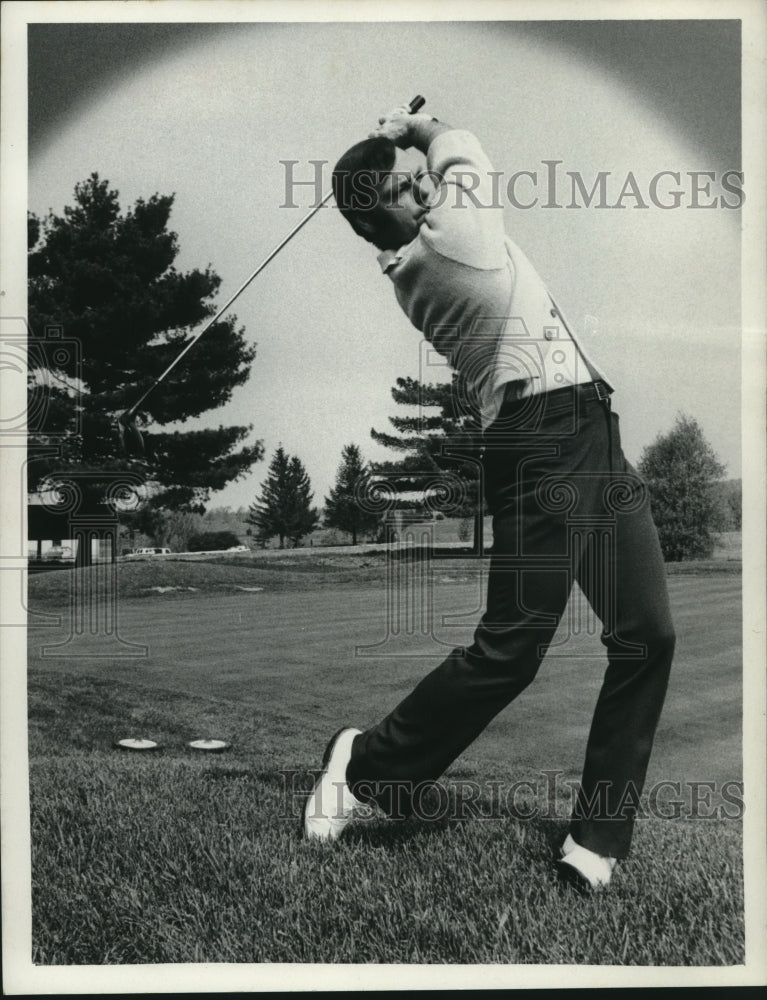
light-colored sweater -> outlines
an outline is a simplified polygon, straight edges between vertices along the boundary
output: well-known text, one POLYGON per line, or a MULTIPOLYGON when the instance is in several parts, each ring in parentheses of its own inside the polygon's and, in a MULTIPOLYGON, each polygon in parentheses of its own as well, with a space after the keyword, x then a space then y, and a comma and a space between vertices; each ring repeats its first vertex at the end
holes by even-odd
POLYGON ((417 238, 397 251, 384 251, 378 258, 383 270, 393 282, 397 299, 412 323, 463 378, 473 410, 478 410, 482 425, 486 428, 497 416, 507 383, 515 382, 513 393, 520 398, 601 377, 576 343, 537 272, 520 249, 505 235, 502 200, 493 188, 492 167, 477 139, 469 131, 452 129, 435 136, 428 149, 427 168, 432 179, 443 178, 428 199, 429 210, 423 218, 417 238))

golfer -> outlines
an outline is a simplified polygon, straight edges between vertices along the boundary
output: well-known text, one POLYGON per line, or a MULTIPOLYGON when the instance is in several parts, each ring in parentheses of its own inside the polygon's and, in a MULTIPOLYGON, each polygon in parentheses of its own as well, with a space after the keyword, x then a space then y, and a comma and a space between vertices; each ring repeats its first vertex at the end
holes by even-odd
MULTIPOLYGON (((644 483, 624 459, 610 386, 578 344, 534 267, 506 235, 497 176, 474 135, 399 107, 379 119, 380 128, 342 155, 333 174, 335 202, 356 233, 377 247, 380 265, 410 321, 459 374, 460 405, 479 419, 483 432, 482 466, 485 496, 493 521, 493 544, 485 610, 469 647, 456 649, 377 725, 365 731, 343 728, 329 741, 320 775, 303 809, 303 833, 308 839, 333 840, 341 835, 359 804, 377 802, 389 816, 408 814, 416 790, 437 779, 498 713, 532 682, 560 621, 576 581, 600 620, 608 662, 588 738, 583 775, 567 833, 556 860, 560 875, 585 891, 607 887, 616 863, 629 853, 635 815, 668 682, 675 640, 669 609, 663 561, 644 483), (407 162, 411 148, 426 157, 426 169, 415 173, 407 162)), ((550 706, 560 715, 565 698, 550 706)))

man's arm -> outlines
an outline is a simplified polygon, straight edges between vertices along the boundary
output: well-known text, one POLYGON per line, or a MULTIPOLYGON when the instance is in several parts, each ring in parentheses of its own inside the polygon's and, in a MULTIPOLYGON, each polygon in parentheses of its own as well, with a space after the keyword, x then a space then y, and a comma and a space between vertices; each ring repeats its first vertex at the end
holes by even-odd
POLYGON ((402 148, 414 147, 427 156, 427 176, 436 189, 427 199, 429 211, 424 220, 421 232, 424 239, 444 256, 458 262, 483 269, 503 266, 506 261, 505 236, 503 205, 494 184, 495 171, 475 136, 468 131, 457 129, 423 114, 409 115, 406 108, 398 108, 379 119, 381 125, 373 135, 384 135, 402 148))

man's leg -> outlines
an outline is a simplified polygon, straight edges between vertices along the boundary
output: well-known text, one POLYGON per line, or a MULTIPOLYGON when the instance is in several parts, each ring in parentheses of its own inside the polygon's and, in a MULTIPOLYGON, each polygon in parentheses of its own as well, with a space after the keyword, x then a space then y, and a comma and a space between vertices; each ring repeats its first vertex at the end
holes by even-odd
POLYGON ((613 470, 634 489, 616 493, 611 503, 609 491, 604 512, 610 515, 615 529, 608 550, 584 552, 577 575, 579 585, 603 624, 602 640, 607 649, 609 661, 591 725, 580 792, 570 830, 577 843, 601 855, 622 859, 628 854, 633 830, 634 813, 633 804, 643 787, 657 724, 665 697, 675 640, 667 592, 665 567, 644 484, 621 455, 617 416, 607 413, 612 423, 613 470))
POLYGON ((558 447, 551 442, 525 441, 495 449, 485 470, 490 469, 494 540, 487 595, 487 607, 468 649, 457 648, 377 725, 360 734, 348 729, 329 743, 321 775, 304 811, 304 834, 333 840, 351 819, 352 805, 342 796, 350 790, 359 802, 377 802, 390 817, 403 817, 410 812, 417 785, 435 780, 505 706, 532 681, 564 611, 572 584, 572 572, 567 556, 567 531, 564 515, 550 510, 538 495, 539 479, 549 473, 558 447), (335 819, 326 804, 339 802, 335 819))
POLYGON ((536 462, 530 459, 536 448, 512 449, 495 458, 503 461, 507 494, 494 518, 494 545, 488 582, 487 607, 468 649, 457 649, 431 673, 379 724, 356 737, 346 776, 351 788, 363 800, 375 799, 390 816, 408 807, 408 794, 418 783, 436 779, 508 704, 533 680, 567 603, 573 577, 567 565, 567 531, 564 516, 545 508, 536 489, 542 475, 549 474, 552 448, 548 444, 536 462), (525 473, 516 475, 521 460, 525 473))
POLYGON ((389 814, 396 814, 396 794, 407 809, 408 793, 420 782, 436 779, 508 704, 532 682, 567 602, 571 582, 563 572, 542 571, 522 577, 506 563, 505 545, 516 532, 516 519, 512 516, 495 518, 493 555, 488 582, 487 609, 476 629, 472 646, 456 649, 409 694, 384 720, 355 739, 347 775, 350 786, 365 798, 373 797, 389 814), (369 791, 377 785, 378 794, 370 797, 369 791))

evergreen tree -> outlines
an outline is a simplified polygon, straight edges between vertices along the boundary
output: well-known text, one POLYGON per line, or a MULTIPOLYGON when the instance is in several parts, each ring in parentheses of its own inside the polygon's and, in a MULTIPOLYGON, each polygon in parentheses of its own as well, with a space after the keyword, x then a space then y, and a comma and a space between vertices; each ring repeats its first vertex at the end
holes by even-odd
POLYGON ((268 476, 262 487, 260 496, 249 508, 247 522, 256 529, 256 537, 262 540, 277 536, 281 550, 288 538, 296 547, 302 538, 313 530, 319 522, 319 515, 316 508, 310 507, 313 497, 309 478, 303 465, 297 457, 289 457, 280 444, 270 464, 268 476))
POLYGON ((665 560, 672 561, 710 557, 714 544, 714 534, 720 517, 715 489, 725 470, 694 419, 680 413, 671 432, 657 437, 654 443, 644 449, 637 469, 648 483, 652 510, 665 560))
POLYGON ((353 443, 344 447, 342 453, 342 460, 337 472, 335 484, 325 499, 324 523, 328 527, 334 527, 352 535, 352 545, 357 545, 359 533, 374 528, 378 522, 378 516, 364 509, 356 498, 355 489, 360 479, 367 474, 369 466, 363 460, 358 446, 353 443))
MULTIPOLYGON (((64 208, 64 215, 29 219, 29 317, 33 360, 35 340, 44 345, 47 327, 55 326, 80 345, 80 361, 53 362, 43 353, 31 365, 31 384, 44 381, 51 385, 45 418, 31 436, 30 445, 45 445, 51 434, 66 432, 59 456, 29 463, 31 491, 50 473, 71 470, 113 471, 129 467, 114 429, 116 416, 131 405, 191 339, 194 328, 215 313, 213 299, 221 280, 211 269, 180 272, 173 265, 179 250, 176 234, 167 228, 174 197, 154 195, 121 214, 117 193, 95 173, 74 188, 74 205, 64 208)), ((262 443, 243 444, 252 427, 223 425, 215 429, 143 433, 151 459, 148 471, 150 508, 202 511, 211 493, 242 477, 263 454, 262 443)), ((181 364, 142 405, 138 425, 161 427, 196 417, 229 401, 234 388, 247 380, 255 353, 231 316, 216 323, 181 364)))
POLYGON ((289 474, 294 488, 294 505, 289 535, 294 547, 298 546, 302 538, 316 529, 320 522, 320 516, 317 508, 311 506, 313 494, 309 477, 301 461, 295 456, 290 459, 289 474))
MULTIPOLYGON (((449 472, 460 480, 462 494, 450 512, 453 516, 475 519, 475 541, 482 529, 483 500, 480 495, 478 458, 480 438, 480 429, 475 420, 464 412, 459 404, 460 382, 457 374, 450 383, 424 383, 412 378, 398 378, 391 391, 394 402, 407 407, 419 407, 416 414, 391 416, 389 420, 397 435, 371 430, 371 436, 377 442, 402 454, 400 461, 376 464, 376 473, 398 472, 396 482, 401 493, 423 490, 426 484, 438 478, 440 472, 449 472)), ((409 504, 403 501, 403 508, 409 504)))

